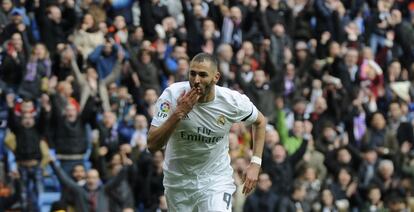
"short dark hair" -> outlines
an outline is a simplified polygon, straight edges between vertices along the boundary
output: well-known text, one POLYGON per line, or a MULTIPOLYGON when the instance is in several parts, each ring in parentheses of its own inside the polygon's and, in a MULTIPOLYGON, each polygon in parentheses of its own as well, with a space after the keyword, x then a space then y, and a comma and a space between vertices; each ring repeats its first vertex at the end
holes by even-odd
POLYGON ((71 169, 71 174, 73 174, 73 171, 74 173, 76 167, 83 167, 85 170, 86 172, 86 166, 85 168, 84 164, 80 163, 76 163, 71 169))
POLYGON ((293 192, 297 191, 306 187, 304 183, 303 182, 299 180, 295 180, 293 184, 293 187, 292 192, 293 192))
POLYGON ((196 55, 195 55, 191 61, 192 63, 194 62, 199 63, 206 62, 206 61, 211 63, 210 67, 212 67, 214 71, 218 71, 218 62, 217 58, 213 55, 208 53, 206 53, 202 52, 204 53, 200 53, 196 55))

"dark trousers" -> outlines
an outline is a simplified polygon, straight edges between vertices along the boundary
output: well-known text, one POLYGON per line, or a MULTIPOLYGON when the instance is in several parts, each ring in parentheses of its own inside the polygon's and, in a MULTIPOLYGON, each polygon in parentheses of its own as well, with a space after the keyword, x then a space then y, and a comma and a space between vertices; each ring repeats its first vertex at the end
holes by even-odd
POLYGON ((39 197, 39 193, 43 191, 42 180, 42 173, 41 169, 39 165, 29 167, 23 166, 18 167, 21 182, 22 186, 21 199, 22 207, 23 211, 34 212, 39 212, 40 210, 38 201, 39 197))

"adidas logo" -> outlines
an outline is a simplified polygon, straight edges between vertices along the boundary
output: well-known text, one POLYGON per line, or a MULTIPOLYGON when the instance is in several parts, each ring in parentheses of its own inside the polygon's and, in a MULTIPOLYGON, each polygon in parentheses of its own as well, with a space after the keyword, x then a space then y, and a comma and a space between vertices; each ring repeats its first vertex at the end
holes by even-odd
POLYGON ((189 120, 190 119, 187 113, 182 119, 183 120, 189 120))

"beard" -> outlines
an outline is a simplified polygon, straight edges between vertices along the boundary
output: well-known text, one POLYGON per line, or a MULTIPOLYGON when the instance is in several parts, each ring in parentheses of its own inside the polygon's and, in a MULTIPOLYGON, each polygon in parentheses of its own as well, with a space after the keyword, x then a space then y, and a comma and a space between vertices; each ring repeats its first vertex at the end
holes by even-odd
POLYGON ((204 85, 200 83, 194 84, 196 83, 190 83, 190 87, 193 88, 197 88, 200 90, 196 93, 198 93, 202 99, 203 97, 207 96, 210 93, 212 88, 215 84, 213 80, 211 80, 211 82, 205 85, 204 85))

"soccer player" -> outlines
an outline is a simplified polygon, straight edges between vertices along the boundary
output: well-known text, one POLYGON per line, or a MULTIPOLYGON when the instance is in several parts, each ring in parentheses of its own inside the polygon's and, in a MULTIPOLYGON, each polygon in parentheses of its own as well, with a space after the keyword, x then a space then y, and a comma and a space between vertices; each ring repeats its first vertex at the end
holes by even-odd
POLYGON ((264 142, 266 121, 264 117, 247 97, 235 91, 216 85, 220 77, 217 67, 216 59, 211 55, 206 53, 199 53, 191 60, 189 74, 189 81, 174 83, 163 92, 156 104, 156 109, 148 135, 148 150, 154 152, 166 146, 164 167, 164 185, 169 211, 231 211, 231 198, 236 188, 232 176, 233 170, 230 165, 229 148, 229 141, 228 137, 231 125, 236 122, 245 122, 253 125, 254 140, 252 160, 245 173, 243 193, 248 194, 255 187, 259 173, 264 142))

